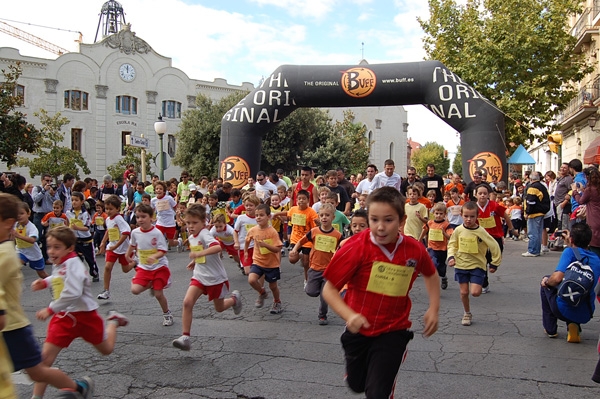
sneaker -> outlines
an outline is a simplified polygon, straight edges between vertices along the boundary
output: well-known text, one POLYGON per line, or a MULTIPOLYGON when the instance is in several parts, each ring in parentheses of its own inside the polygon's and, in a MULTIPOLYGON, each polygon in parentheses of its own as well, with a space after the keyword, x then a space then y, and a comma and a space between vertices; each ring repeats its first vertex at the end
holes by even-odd
POLYGON ((124 327, 128 325, 129 321, 125 316, 115 311, 112 310, 108 312, 108 315, 107 320, 110 321, 116 321, 118 326, 120 327, 124 327))
POLYGON ((286 252, 284 248, 282 248, 281 253, 281 257, 285 257, 286 256, 286 252))
POLYGON ((472 322, 472 315, 469 311, 468 313, 464 313, 461 323, 464 326, 470 326, 472 322))
POLYGON ((170 311, 168 312, 163 314, 163 326, 171 326, 174 324, 174 320, 172 315, 170 311))
POLYGON ((322 325, 327 325, 328 323, 327 317, 319 317, 319 319, 318 324, 324 326, 322 325))
POLYGON ((94 383, 92 379, 91 378, 86 376, 80 379, 75 380, 78 386, 82 388, 81 396, 85 399, 92 398, 93 396, 94 387, 94 383))
POLYGON ((555 338, 558 336, 558 332, 557 334, 556 332, 551 334, 552 333, 549 333, 545 330, 544 329, 545 334, 550 338, 555 338))
POLYGON ((489 285, 486 287, 482 287, 482 294, 487 294, 489 291, 490 293, 490 289, 489 285))
POLYGON ((93 276, 92 281, 93 282, 99 282, 100 280, 99 276, 93 276))
POLYGON ((443 290, 447 289, 448 285, 448 281, 447 277, 443 277, 441 283, 441 289, 443 290))
POLYGON ((108 300, 110 298, 110 294, 109 290, 104 289, 97 297, 97 299, 106 300, 108 300))
POLYGON ((572 343, 580 343, 580 329, 578 324, 574 323, 570 323, 567 325, 568 333, 567 338, 567 342, 572 343))
POLYGON ((303 287, 305 291, 307 284, 307 280, 304 280, 303 287))
POLYGON ((177 252, 180 253, 183 251, 183 243, 182 238, 178 238, 177 252))
POLYGON ((266 290, 265 290, 263 294, 260 294, 255 302, 255 307, 258 308, 262 308, 264 304, 264 300, 268 298, 268 294, 266 290))
POLYGON ((273 302, 273 304, 270 311, 271 314, 278 314, 282 312, 282 307, 281 302, 273 302))
POLYGON ((545 253, 549 252, 549 250, 548 246, 542 245, 541 250, 541 252, 545 252, 545 253))
POLYGON ((180 337, 172 341, 172 345, 176 348, 181 349, 179 350, 189 351, 191 347, 190 337, 185 335, 183 335, 180 337))
POLYGON ((235 289, 232 293, 231 297, 234 299, 234 303, 232 307, 233 310, 235 315, 239 315, 240 314, 242 310, 242 306, 241 295, 239 291, 235 289))
POLYGON ((537 257, 541 255, 539 254, 534 254, 527 252, 523 253, 522 252, 521 256, 526 257, 537 257))

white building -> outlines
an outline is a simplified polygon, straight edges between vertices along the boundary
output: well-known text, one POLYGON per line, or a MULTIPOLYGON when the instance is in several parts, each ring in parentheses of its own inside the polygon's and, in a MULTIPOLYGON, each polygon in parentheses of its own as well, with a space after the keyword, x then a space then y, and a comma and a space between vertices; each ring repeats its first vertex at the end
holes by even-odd
MULTIPOLYGON (((168 160, 175 155, 177 143, 176 137, 182 114, 186 109, 195 108, 195 98, 200 93, 218 100, 236 91, 251 91, 255 87, 250 83, 244 83, 240 86, 230 85, 223 79, 216 79, 212 82, 190 79, 182 70, 172 67, 172 60, 155 52, 151 46, 132 32, 128 24, 122 30, 94 44, 80 44, 78 52, 66 53, 55 59, 34 58, 23 55, 15 48, 0 48, 0 70, 19 61, 23 71, 18 81, 19 91, 24 97, 24 104, 18 109, 27 115, 28 120, 39 127, 39 123, 32 114, 43 107, 50 115, 59 112, 71 122, 62 129, 66 133, 63 145, 81 152, 91 171, 91 177, 100 178, 105 174, 108 166, 118 161, 124 153, 126 135, 143 136, 149 139, 149 151, 158 155, 159 141, 154 129, 154 123, 161 113, 167 124, 167 132, 164 137, 164 151, 168 153, 168 160)), ((171 164, 165 171, 165 178, 179 177, 181 169, 171 164)), ((16 172, 29 176, 27 169, 14 168, 16 172)))

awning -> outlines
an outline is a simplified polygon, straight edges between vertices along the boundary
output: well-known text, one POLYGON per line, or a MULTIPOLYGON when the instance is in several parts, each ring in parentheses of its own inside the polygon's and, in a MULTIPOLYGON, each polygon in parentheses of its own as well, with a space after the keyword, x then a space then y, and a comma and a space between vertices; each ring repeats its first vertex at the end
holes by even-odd
POLYGON ((508 164, 535 164, 536 162, 533 157, 529 154, 523 145, 519 145, 517 149, 507 161, 508 164))
POLYGON ((584 164, 600 164, 600 137, 595 138, 587 148, 584 153, 584 164))

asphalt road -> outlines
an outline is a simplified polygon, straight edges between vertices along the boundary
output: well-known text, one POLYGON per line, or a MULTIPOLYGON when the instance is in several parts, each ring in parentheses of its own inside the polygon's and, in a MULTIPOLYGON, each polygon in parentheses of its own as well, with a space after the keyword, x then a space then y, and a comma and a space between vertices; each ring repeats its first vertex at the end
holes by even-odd
MULTIPOLYGON (((320 326, 317 319, 318 299, 308 297, 303 291, 302 268, 283 259, 280 287, 284 311, 278 315, 269 314, 270 298, 261 310, 254 307, 255 293, 230 259, 224 258, 231 288, 242 291, 244 310, 236 317, 231 309, 219 314, 203 296, 194 309, 191 352, 184 352, 172 347, 171 341, 181 335, 181 315, 182 301, 192 273, 185 269, 188 253, 169 252, 173 283, 172 287, 165 291, 176 323, 169 327, 162 326, 162 313, 157 302, 146 293, 134 297, 129 290, 131 275, 126 275, 114 267, 110 300, 99 302, 101 314, 113 309, 128 315, 131 325, 120 329, 114 354, 103 357, 90 345, 79 339, 59 355, 56 365, 74 377, 89 374, 96 382, 96 398, 168 398, 177 399, 200 398, 307 398, 359 398, 364 396, 351 393, 345 386, 342 348, 339 341, 344 322, 330 311, 329 326, 320 326)), ((497 273, 491 276, 491 292, 471 301, 473 324, 467 328, 461 325, 462 310, 457 283, 451 280, 449 288, 442 292, 439 332, 427 339, 420 335, 422 316, 428 303, 422 280, 418 279, 411 293, 413 307, 411 316, 415 338, 409 345, 409 352, 398 378, 395 398, 556 398, 575 397, 579 399, 600 397, 600 386, 590 380, 598 355, 596 347, 600 330, 600 315, 583 327, 582 342, 577 344, 566 343, 566 326, 560 325, 558 339, 546 338, 541 323, 539 284, 541 276, 552 272, 561 254, 550 253, 538 258, 524 258, 519 255, 526 250, 526 243, 507 241, 502 264, 497 273)), ((36 274, 25 266, 24 306, 41 344, 45 337, 46 323, 35 321, 35 311, 49 304, 50 293, 32 292, 28 289, 36 274)), ((32 386, 26 375, 15 373, 14 378, 20 398, 31 398, 32 386)), ((49 387, 45 398, 56 397, 57 391, 49 387)), ((94 283, 94 293, 100 293, 101 283, 94 283)), ((99 266, 103 267, 104 259, 99 257, 99 266)))

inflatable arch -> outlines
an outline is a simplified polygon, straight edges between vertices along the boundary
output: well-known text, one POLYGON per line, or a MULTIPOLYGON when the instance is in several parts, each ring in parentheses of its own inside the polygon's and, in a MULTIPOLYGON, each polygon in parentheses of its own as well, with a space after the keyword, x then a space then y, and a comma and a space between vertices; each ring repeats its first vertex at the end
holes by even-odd
POLYGON ((424 62, 344 66, 308 66, 282 65, 262 82, 263 83, 226 113, 222 118, 220 150, 220 176, 235 187, 246 185, 248 176, 255 176, 260 166, 262 136, 298 107, 346 107, 403 105, 422 104, 461 134, 463 177, 470 182, 475 170, 486 170, 490 176, 496 175, 499 181, 507 179, 505 147, 504 117, 502 112, 437 60, 424 62))

